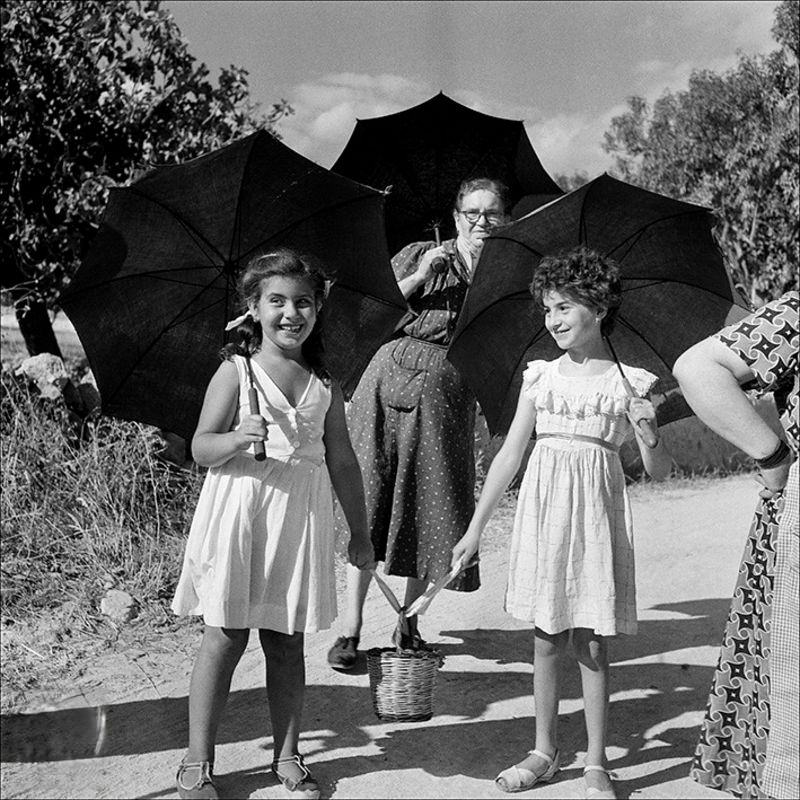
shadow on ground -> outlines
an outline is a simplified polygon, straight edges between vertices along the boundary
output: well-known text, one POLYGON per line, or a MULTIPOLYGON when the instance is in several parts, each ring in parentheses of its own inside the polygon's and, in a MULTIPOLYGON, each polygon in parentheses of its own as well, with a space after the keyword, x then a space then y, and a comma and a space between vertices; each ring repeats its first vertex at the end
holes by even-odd
MULTIPOLYGON (((435 706, 437 716, 459 719, 442 725, 397 723, 373 737, 365 728, 376 725, 368 686, 310 685, 306 693, 305 729, 332 733, 313 736, 326 752, 356 750, 371 744, 381 752, 367 756, 350 754, 315 764, 315 773, 325 786, 334 787, 338 778, 381 771, 417 768, 439 777, 458 775, 490 780, 499 771, 523 756, 533 743, 534 726, 531 671, 448 671, 446 663, 437 683, 435 706), (517 700, 514 718, 485 720, 484 716, 492 704, 517 700), (489 742, 498 742, 497 750, 486 747, 489 742)), ((36 762, 138 754, 185 748, 187 737, 187 699, 181 697, 127 702, 109 706, 4 716, 2 720, 2 762, 36 762)), ((617 664, 611 670, 611 694, 633 692, 638 695, 611 703, 609 746, 622 748, 627 754, 613 764, 619 768, 667 758, 686 761, 617 785, 622 798, 647 786, 686 776, 696 742, 698 730, 668 725, 683 714, 704 709, 713 667, 669 663, 617 664)), ((622 637, 611 646, 611 662, 623 662, 700 645, 715 645, 720 639, 729 600, 713 599, 660 606, 658 610, 683 613, 685 618, 641 622, 637 637, 622 637)), ((500 666, 532 660, 531 630, 444 630, 441 634, 461 642, 440 645, 446 656, 465 655, 500 666)), ((264 688, 233 692, 217 736, 220 744, 262 739, 265 769, 272 757, 268 740, 271 733, 264 688)), ((573 712, 559 716, 559 738, 566 745, 563 778, 579 777, 579 766, 569 766, 576 751, 586 747, 583 712, 573 712)), ((243 798, 275 779, 256 769, 219 776, 222 793, 243 798)), ((576 664, 565 665, 562 698, 580 698, 580 679, 576 664)), ((152 796, 172 790, 170 785, 153 790, 152 796)))

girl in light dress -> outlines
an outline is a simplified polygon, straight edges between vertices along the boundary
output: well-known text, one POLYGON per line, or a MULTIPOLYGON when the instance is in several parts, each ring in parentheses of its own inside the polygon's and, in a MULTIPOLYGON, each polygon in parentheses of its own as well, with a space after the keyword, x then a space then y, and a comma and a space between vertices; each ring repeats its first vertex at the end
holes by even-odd
POLYGON ((535 301, 542 304, 546 327, 564 354, 554 361, 531 361, 525 370, 516 412, 503 446, 492 463, 468 531, 453 550, 453 564, 465 563, 477 553, 481 532, 518 469, 535 426, 536 439, 519 494, 512 538, 505 608, 512 616, 535 624, 534 687, 536 730, 535 747, 524 760, 500 773, 495 783, 506 792, 522 791, 553 778, 561 766, 556 732, 559 696, 559 659, 570 638, 580 666, 588 741, 584 778, 587 798, 615 798, 606 767, 606 725, 608 709, 608 673, 607 636, 636 633, 635 580, 631 515, 618 448, 631 435, 635 435, 645 469, 653 478, 662 479, 671 471, 671 459, 659 436, 646 446, 641 425, 655 429, 655 409, 647 397, 657 377, 640 368, 620 366, 637 396, 629 398, 618 368, 605 342, 622 299, 618 267, 613 262, 584 247, 540 261, 530 288, 535 301))
POLYGON ((347 434, 342 393, 322 366, 320 337, 315 323, 325 295, 325 276, 317 266, 287 249, 254 257, 240 276, 239 289, 248 312, 232 323, 242 344, 227 346, 224 359, 209 384, 192 445, 195 462, 209 468, 194 515, 173 607, 175 613, 204 615, 205 629, 192 674, 189 701, 189 748, 176 776, 180 798, 217 798, 213 769, 216 730, 228 696, 233 671, 245 650, 251 628, 257 628, 267 667, 267 691, 274 741, 272 769, 290 797, 319 798, 319 787, 297 751, 304 691, 304 633, 329 628, 336 615, 334 563, 334 525, 331 487, 335 490, 350 528, 349 562, 362 569, 374 568, 371 542, 367 533, 362 478, 347 434), (250 380, 256 387, 261 414, 249 406, 250 380), (266 458, 256 458, 257 446, 264 447, 266 458))

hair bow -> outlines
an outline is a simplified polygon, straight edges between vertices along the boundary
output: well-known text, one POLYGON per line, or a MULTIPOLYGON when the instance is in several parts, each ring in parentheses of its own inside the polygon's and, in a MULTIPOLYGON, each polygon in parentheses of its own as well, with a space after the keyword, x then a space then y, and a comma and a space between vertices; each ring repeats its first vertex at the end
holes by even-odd
POLYGON ((237 327, 245 321, 248 317, 252 318, 252 313, 248 310, 242 314, 234 319, 228 322, 225 327, 225 331, 229 331, 237 327))

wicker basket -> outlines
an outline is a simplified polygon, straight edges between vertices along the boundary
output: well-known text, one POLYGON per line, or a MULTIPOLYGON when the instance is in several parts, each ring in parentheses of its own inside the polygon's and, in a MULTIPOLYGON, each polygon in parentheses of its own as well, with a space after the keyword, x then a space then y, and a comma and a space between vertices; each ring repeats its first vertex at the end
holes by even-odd
POLYGON ((399 651, 395 648, 372 648, 367 653, 367 661, 373 705, 377 718, 386 721, 422 721, 430 719, 433 713, 433 696, 436 674, 443 661, 441 654, 436 651, 399 651))

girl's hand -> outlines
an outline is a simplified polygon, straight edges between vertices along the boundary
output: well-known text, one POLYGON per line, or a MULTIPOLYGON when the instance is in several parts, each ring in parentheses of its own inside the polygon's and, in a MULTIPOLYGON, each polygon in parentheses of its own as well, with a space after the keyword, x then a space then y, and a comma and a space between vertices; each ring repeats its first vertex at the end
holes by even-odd
POLYGON ((250 414, 242 417, 241 421, 237 429, 238 439, 237 447, 241 450, 247 449, 252 443, 260 441, 266 441, 268 437, 267 428, 267 422, 263 416, 250 414))
POLYGON ((627 415, 632 425, 636 429, 640 421, 645 420, 649 421, 654 433, 657 428, 656 419, 656 411, 654 405, 648 400, 644 398, 630 397, 627 415))
POLYGON ((350 564, 361 570, 373 570, 376 565, 374 557, 374 552, 371 541, 367 536, 357 536, 353 535, 350 539, 348 547, 348 559, 350 564))
POLYGON ((451 569, 468 564, 473 560, 478 550, 479 542, 479 536, 468 531, 459 541, 452 550, 451 569))

